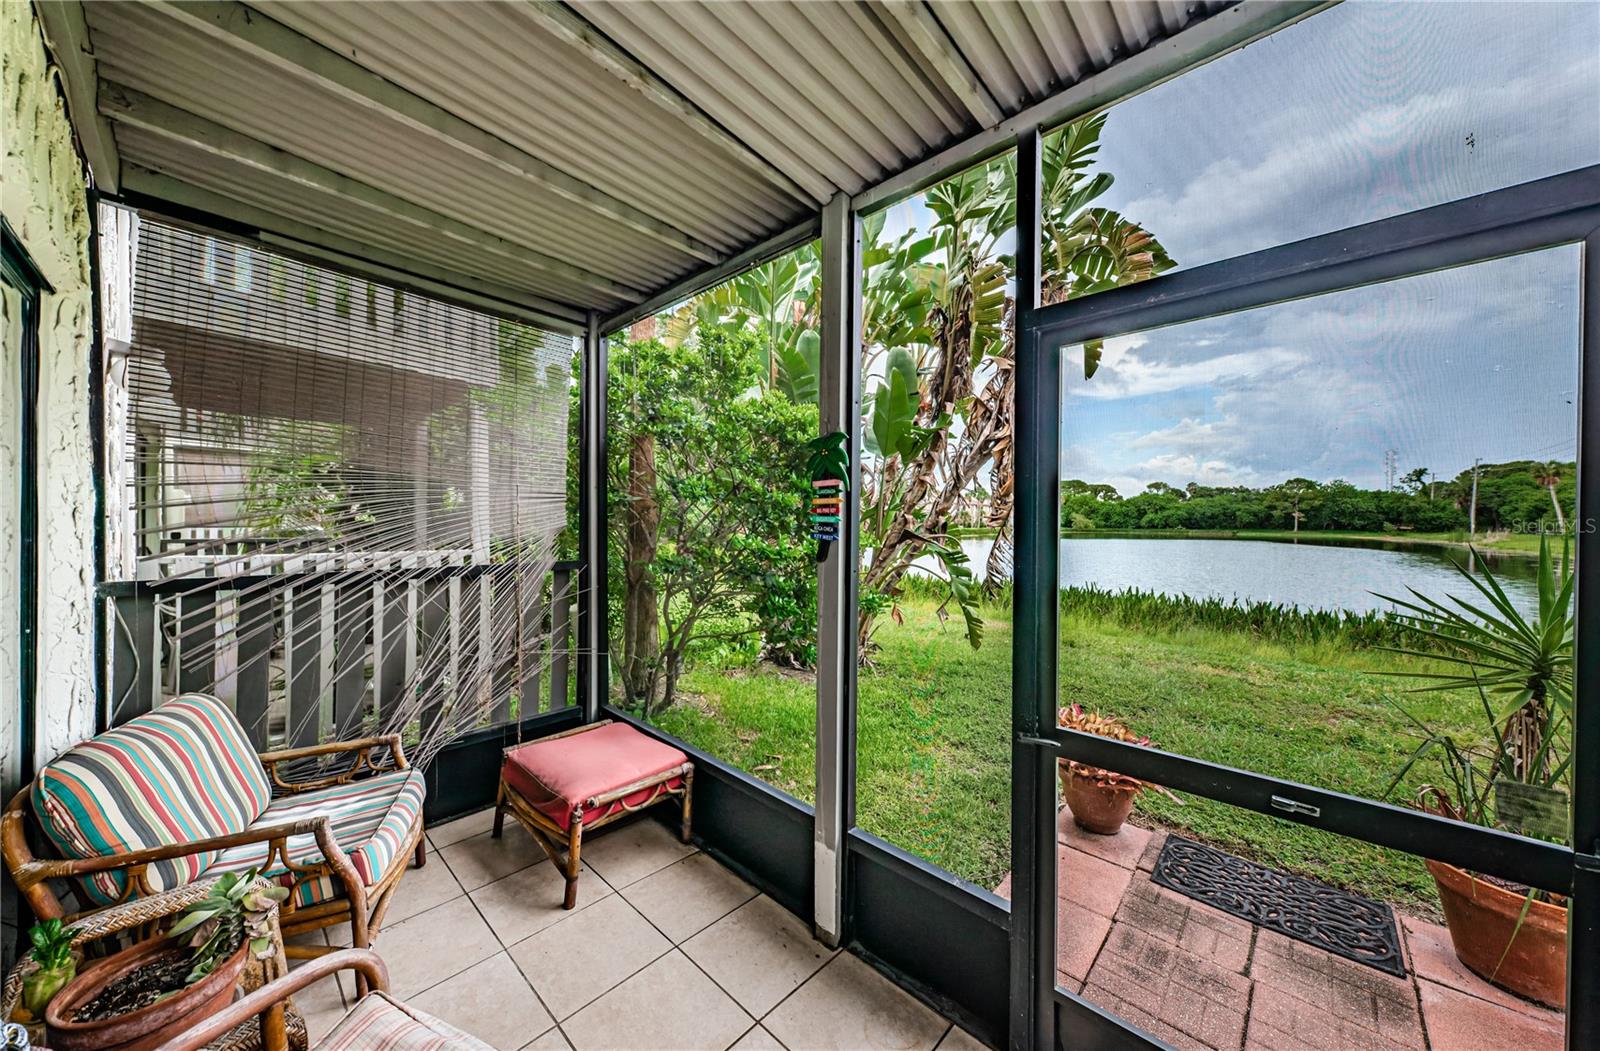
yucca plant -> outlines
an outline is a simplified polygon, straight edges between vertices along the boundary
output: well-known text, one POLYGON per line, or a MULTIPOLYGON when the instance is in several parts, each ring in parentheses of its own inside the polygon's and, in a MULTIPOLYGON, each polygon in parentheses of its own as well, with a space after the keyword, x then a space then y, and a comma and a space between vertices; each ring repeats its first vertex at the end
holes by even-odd
MULTIPOLYGON (((1430 680, 1421 690, 1473 689, 1486 721, 1484 741, 1461 741, 1407 714, 1423 732, 1423 740, 1389 785, 1390 794, 1425 756, 1437 758, 1443 780, 1422 787, 1417 798, 1420 806, 1459 820, 1565 841, 1570 833, 1563 788, 1569 774, 1573 709, 1574 573, 1565 546, 1558 566, 1544 538, 1540 541, 1537 612, 1531 619, 1514 606, 1483 556, 1471 550, 1477 573, 1456 567, 1483 599, 1471 602, 1452 596, 1447 604, 1412 591, 1415 602, 1389 598, 1401 611, 1392 616, 1424 646, 1394 650, 1444 663, 1444 669, 1397 673, 1430 680)), ((1468 968, 1489 980, 1551 1006, 1562 1006, 1566 979, 1564 947, 1567 923, 1564 896, 1547 891, 1485 880, 1450 865, 1429 861, 1456 954, 1468 968)))
POLYGON ((1571 760, 1570 733, 1573 711, 1574 572, 1566 545, 1557 564, 1547 539, 1540 539, 1537 612, 1531 619, 1514 605, 1485 558, 1476 549, 1470 550, 1476 573, 1458 564, 1457 569, 1482 598, 1481 602, 1450 596, 1446 603, 1409 589, 1415 601, 1379 595, 1401 610, 1390 616, 1425 645, 1385 649, 1445 664, 1445 669, 1386 673, 1429 680, 1419 691, 1468 689, 1477 692, 1487 722, 1488 750, 1466 746, 1412 718, 1425 732, 1424 740, 1392 783, 1396 786, 1423 756, 1437 753, 1449 781, 1449 794, 1432 785, 1433 800, 1461 819, 1487 825, 1496 819, 1487 798, 1496 780, 1554 788, 1566 782, 1571 760))

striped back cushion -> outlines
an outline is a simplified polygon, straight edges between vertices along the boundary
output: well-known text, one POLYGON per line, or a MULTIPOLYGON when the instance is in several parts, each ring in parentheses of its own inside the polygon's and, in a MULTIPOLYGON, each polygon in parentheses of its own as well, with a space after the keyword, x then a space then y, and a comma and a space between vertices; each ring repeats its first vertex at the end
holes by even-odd
MULTIPOLYGON (((33 810, 50 839, 65 858, 88 858, 190 841, 242 831, 264 811, 271 797, 270 782, 247 737, 230 710, 216 698, 191 693, 66 752, 42 769, 32 788, 33 810)), ((215 851, 153 864, 147 872, 154 889, 170 889, 197 878, 215 857, 215 851)), ((95 901, 104 905, 121 897, 126 881, 124 874, 104 873, 87 880, 84 888, 95 901)))

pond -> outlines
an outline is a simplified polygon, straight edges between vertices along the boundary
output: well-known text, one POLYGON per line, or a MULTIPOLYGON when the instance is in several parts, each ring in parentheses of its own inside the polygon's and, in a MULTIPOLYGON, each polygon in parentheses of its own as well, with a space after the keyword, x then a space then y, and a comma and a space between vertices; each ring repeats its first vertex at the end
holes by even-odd
MULTIPOLYGON (((1469 561, 1465 549, 1395 543, 1351 541, 1100 537, 1063 537, 1059 543, 1062 586, 1093 585, 1112 590, 1136 589, 1170 594, 1291 604, 1299 607, 1364 611, 1391 608, 1372 592, 1405 597, 1407 587, 1438 599, 1452 594, 1481 603, 1481 598, 1454 567, 1469 561)), ((1537 605, 1536 560, 1518 555, 1489 554, 1490 565, 1515 605, 1530 615, 1537 605)), ((993 542, 987 538, 967 538, 960 541, 976 573, 982 575, 993 542)))

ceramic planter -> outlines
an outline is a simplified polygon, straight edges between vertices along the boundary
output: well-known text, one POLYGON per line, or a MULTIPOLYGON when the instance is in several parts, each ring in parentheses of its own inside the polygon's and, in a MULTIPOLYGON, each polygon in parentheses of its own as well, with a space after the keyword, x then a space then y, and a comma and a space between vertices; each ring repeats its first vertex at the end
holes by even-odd
POLYGON ((1492 983, 1559 1010, 1565 1007, 1567 910, 1561 906, 1534 900, 1523 917, 1526 895, 1477 878, 1459 868, 1428 859, 1427 866, 1435 879, 1456 956, 1472 971, 1492 983))
POLYGON ((1106 784, 1098 783, 1093 776, 1075 770, 1064 760, 1059 762, 1058 770, 1064 799, 1076 823, 1086 831, 1101 835, 1114 835, 1119 831, 1129 815, 1140 788, 1136 785, 1106 784))
POLYGON ((73 1021, 72 1014, 108 987, 141 966, 190 950, 183 942, 164 938, 145 941, 87 966, 53 998, 46 1012, 48 1046, 57 1051, 150 1051, 231 1002, 240 975, 248 960, 248 941, 200 981, 146 1007, 104 1020, 88 1022, 73 1021))

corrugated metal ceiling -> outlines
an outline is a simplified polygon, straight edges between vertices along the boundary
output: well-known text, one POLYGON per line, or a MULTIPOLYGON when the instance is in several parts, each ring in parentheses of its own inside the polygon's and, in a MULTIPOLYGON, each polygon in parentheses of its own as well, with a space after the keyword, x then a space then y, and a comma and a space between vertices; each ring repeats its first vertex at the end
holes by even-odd
POLYGON ((559 314, 618 312, 791 226, 836 194, 860 192, 1231 5, 1223 0, 1177 0, 765 2, 298 3, 258 0, 253 4, 83 4, 98 79, 98 110, 111 121, 122 189, 249 223, 281 216, 280 234, 359 257, 415 259, 420 273, 453 275, 458 286, 521 299, 559 314))

